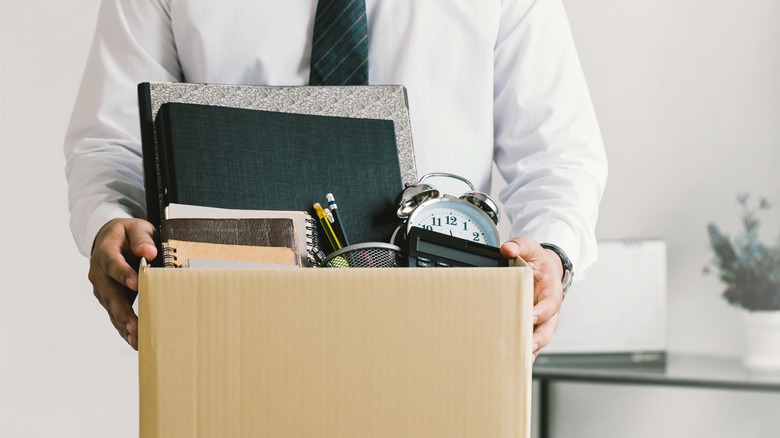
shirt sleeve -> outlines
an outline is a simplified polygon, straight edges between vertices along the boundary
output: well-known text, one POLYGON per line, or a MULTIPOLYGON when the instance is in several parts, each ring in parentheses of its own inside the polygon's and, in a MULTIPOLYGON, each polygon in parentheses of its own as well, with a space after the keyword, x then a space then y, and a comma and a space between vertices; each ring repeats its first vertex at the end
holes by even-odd
POLYGON ((180 81, 181 71, 177 57, 170 19, 168 2, 161 0, 104 0, 99 10, 98 23, 80 88, 65 139, 66 175, 69 186, 68 197, 71 216, 70 222, 71 230, 80 252, 89 257, 95 236, 101 227, 111 219, 121 217, 147 217, 143 183, 137 85, 142 82, 169 81, 180 81))
POLYGON ((597 258, 595 225, 607 175, 607 163, 603 143, 589 93, 584 79, 563 5, 560 0, 505 0, 502 4, 501 19, 495 50, 494 115, 495 156, 496 166, 508 185, 498 194, 512 223, 511 235, 528 237, 561 247, 572 261, 578 274, 587 270, 597 258))

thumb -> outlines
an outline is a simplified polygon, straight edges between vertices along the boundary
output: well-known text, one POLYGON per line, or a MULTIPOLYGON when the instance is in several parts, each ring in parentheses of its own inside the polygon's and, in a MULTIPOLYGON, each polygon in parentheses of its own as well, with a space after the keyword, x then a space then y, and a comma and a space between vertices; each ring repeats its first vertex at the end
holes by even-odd
POLYGON ((131 250, 134 256, 141 258, 142 257, 152 261, 157 255, 157 248, 153 238, 155 230, 153 225, 145 220, 138 219, 130 222, 126 225, 125 230, 131 250))
POLYGON ((507 241, 499 248, 503 256, 511 259, 519 257, 529 261, 536 256, 536 248, 538 245, 533 239, 521 237, 515 237, 507 241))

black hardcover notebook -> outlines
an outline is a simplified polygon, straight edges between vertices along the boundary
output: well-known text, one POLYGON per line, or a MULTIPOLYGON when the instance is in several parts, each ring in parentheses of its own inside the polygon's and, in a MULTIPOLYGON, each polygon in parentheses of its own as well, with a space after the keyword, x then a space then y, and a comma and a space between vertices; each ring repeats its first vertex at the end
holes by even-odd
MULTIPOLYGON (((297 114, 180 103, 166 103, 161 106, 156 118, 157 150, 159 157, 159 186, 162 190, 160 210, 170 202, 234 209, 296 210, 309 211, 314 202, 324 203, 325 193, 332 193, 337 197, 344 227, 352 242, 388 241, 397 223, 395 199, 403 188, 393 122, 388 120, 366 119, 297 114)), ((148 178, 147 191, 156 187, 148 178)))

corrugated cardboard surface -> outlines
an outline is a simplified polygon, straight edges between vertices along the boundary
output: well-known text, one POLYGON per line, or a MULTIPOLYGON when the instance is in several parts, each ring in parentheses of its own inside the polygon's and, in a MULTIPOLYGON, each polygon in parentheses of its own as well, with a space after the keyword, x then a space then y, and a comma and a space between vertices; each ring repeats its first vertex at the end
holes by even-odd
POLYGON ((140 275, 139 314, 140 430, 143 437, 529 437, 530 431, 532 276, 529 268, 369 269, 168 269, 142 267, 140 275))

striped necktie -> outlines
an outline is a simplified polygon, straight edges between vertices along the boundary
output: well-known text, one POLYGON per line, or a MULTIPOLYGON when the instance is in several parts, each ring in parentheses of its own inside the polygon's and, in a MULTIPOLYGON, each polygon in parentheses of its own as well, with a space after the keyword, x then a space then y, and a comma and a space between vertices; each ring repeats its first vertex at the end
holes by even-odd
POLYGON ((312 46, 310 85, 368 85, 368 48, 365 0, 319 0, 315 18, 312 46))

